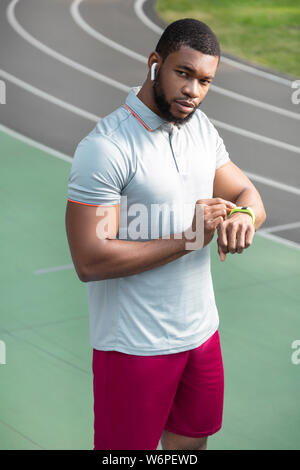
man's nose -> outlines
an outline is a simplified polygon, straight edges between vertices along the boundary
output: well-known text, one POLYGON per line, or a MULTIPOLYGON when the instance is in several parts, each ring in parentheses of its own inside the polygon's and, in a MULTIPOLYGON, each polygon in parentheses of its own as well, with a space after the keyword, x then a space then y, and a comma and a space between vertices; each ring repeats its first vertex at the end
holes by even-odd
POLYGON ((183 91, 183 93, 191 98, 195 99, 199 97, 201 94, 200 88, 201 88, 199 83, 198 80, 194 79, 196 80, 189 80, 185 85, 182 91, 183 91))

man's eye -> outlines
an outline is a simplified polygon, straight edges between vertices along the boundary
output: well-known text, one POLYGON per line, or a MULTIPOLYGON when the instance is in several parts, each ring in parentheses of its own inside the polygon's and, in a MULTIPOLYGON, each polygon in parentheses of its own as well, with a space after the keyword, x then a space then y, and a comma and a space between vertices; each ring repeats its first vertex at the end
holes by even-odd
POLYGON ((180 76, 185 77, 187 76, 187 73, 186 72, 177 70, 177 72, 180 76))

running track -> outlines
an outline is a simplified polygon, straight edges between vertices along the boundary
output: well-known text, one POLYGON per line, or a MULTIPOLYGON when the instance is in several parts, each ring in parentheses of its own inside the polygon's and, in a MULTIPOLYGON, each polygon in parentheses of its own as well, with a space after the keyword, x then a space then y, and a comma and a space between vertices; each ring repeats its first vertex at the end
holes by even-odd
MULTIPOLYGON (((77 144, 93 127, 97 119, 109 113, 123 102, 130 87, 142 83, 145 77, 147 56, 154 48, 161 30, 149 17, 150 5, 140 0, 72 0, 62 1, 32 0, 1 0, 0 37, 0 53, 1 59, 0 78, 6 82, 6 104, 0 106, 0 121, 3 125, 71 157, 77 144)), ((299 114, 300 106, 292 103, 292 80, 245 67, 243 63, 233 62, 224 56, 215 81, 202 107, 215 124, 224 139, 232 160, 246 172, 261 193, 267 212, 267 220, 260 232, 266 236, 300 244, 299 178, 300 172, 299 114)))
MULTIPOLYGON (((162 24, 153 13, 150 2, 139 0, 64 0, 0 0, 0 78, 6 83, 6 104, 0 105, 0 131, 31 142, 35 147, 46 149, 52 155, 70 162, 77 143, 93 128, 98 118, 107 114, 124 102, 128 89, 144 82, 147 55, 156 46, 162 24)), ((289 245, 298 251, 300 247, 299 178, 300 171, 299 118, 300 105, 293 105, 291 99, 293 78, 282 77, 224 56, 215 81, 202 108, 213 121, 224 139, 233 161, 245 171, 261 193, 269 218, 257 235, 274 239, 274 259, 284 245, 289 245)), ((30 359, 31 367, 23 370, 30 376, 43 365, 44 383, 52 372, 52 364, 33 365, 36 358, 30 351, 36 351, 55 363, 60 360, 62 390, 73 390, 73 372, 77 370, 75 389, 82 390, 79 402, 90 387, 84 380, 88 377, 89 365, 77 346, 86 325, 85 304, 74 298, 72 308, 65 310, 66 304, 58 305, 65 289, 65 300, 76 284, 77 296, 82 287, 65 273, 51 279, 37 274, 71 268, 72 264, 59 266, 65 247, 58 253, 57 246, 61 246, 61 233, 57 238, 52 225, 53 245, 46 257, 41 234, 47 236, 46 230, 34 236, 25 234, 27 252, 15 257, 12 267, 8 256, 4 279, 8 302, 3 309, 1 337, 8 344, 8 365, 14 352, 19 365, 20 355, 30 359), (32 257, 30 248, 35 255, 28 265, 47 269, 33 271, 33 278, 28 279, 26 259, 32 257), (41 293, 55 292, 48 307, 41 293), (40 252, 38 246, 27 248, 31 238, 41 243, 40 252), (78 343, 70 347, 70 324, 73 340, 78 343), (14 285, 23 287, 16 296, 14 285), (38 263, 37 252, 42 254, 38 263)), ((270 257, 264 261, 269 270, 253 273, 254 251, 242 259, 234 256, 226 266, 228 280, 219 270, 216 281, 221 293, 227 318, 223 318, 225 345, 231 345, 233 362, 236 354, 234 344, 250 347, 256 337, 255 359, 261 363, 266 385, 271 385, 268 366, 274 357, 278 365, 289 359, 290 341, 296 338, 296 310, 296 286, 299 273, 295 257, 293 265, 286 250, 273 270, 270 257), (251 311, 240 319, 235 312, 226 307, 226 295, 234 292, 231 283, 245 289, 244 282, 239 276, 243 269, 263 310, 251 311), (272 336, 266 339, 264 331, 268 317, 272 336), (269 311, 271 295, 277 306, 269 311), (248 329, 250 337, 246 339, 240 334, 248 329), (286 312, 287 320, 282 320, 280 312, 286 312), (275 281, 272 292, 271 287, 271 278, 275 281), (278 296, 273 290, 278 285, 278 296)), ((27 429, 28 420, 21 423, 16 414, 19 405, 14 400, 7 419, 0 423, 0 436, 12 434, 12 442, 17 445, 17 434, 22 446, 26 442, 41 448, 53 445, 54 414, 48 413, 49 439, 46 431, 39 432, 39 422, 32 419, 32 429, 27 429)), ((291 381, 282 381, 288 387, 288 396, 281 393, 280 397, 289 399, 290 411, 297 421, 294 405, 295 399, 291 384, 297 382, 297 367, 290 365, 291 381)), ((13 397, 14 374, 19 377, 19 369, 6 367, 0 371, 9 374, 4 389, 13 397)), ((52 191, 50 201, 44 201, 49 215, 61 202, 61 195, 52 191)), ((59 432, 57 446, 72 447, 72 442, 62 442, 63 437, 75 438, 69 428, 59 432)), ((22 396, 28 405, 28 414, 37 403, 31 403, 32 389, 26 394, 22 387, 22 396)), ((279 408, 281 414, 288 423, 286 399, 279 408)), ((17 176, 22 184, 17 165, 13 166, 13 154, 7 154, 17 176)), ((34 165, 35 153, 27 151, 28 160, 34 165)), ((242 364, 236 364, 236 374, 240 377, 242 364)), ((40 390, 33 374, 34 391, 40 390)), ((62 414, 68 404, 62 398, 62 414)), ((92 430, 85 417, 83 427, 92 430)), ((277 437, 270 435, 270 442, 275 445, 277 437)), ((20 410, 27 415, 20 398, 20 410)), ((33 212, 29 220, 37 224, 33 212)), ((45 410, 45 404, 41 398, 40 409, 45 410)), ((78 429, 78 442, 82 442, 82 436, 78 429)), ((242 308, 248 309, 243 297, 242 308)), ((236 399, 243 395, 237 389, 236 399)), ((49 167, 45 160, 45 176, 49 167)), ((42 218, 43 206, 38 209, 42 218)), ((239 409, 235 406, 230 416, 239 409)), ((247 357, 253 352, 248 348, 247 357)), ((266 408, 262 402, 262 414, 266 408)))

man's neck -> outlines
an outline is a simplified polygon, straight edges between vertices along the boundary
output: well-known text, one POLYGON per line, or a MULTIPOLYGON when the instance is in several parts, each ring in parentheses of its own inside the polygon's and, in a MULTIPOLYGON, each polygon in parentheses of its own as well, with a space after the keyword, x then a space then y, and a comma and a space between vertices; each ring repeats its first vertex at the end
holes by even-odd
POLYGON ((146 81, 141 88, 137 95, 137 96, 149 109, 160 117, 162 118, 154 100, 152 86, 149 85, 148 81, 146 81))
MULTIPOLYGON (((148 79, 143 85, 136 96, 153 112, 158 115, 161 119, 165 119, 161 114, 155 102, 153 94, 152 82, 149 83, 148 79)), ((174 122, 170 122, 172 128, 174 126, 174 122)))

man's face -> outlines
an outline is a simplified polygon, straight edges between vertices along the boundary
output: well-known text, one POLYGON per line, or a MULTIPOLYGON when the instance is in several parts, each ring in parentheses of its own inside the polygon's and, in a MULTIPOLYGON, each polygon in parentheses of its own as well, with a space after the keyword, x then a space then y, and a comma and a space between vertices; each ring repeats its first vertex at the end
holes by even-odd
POLYGON ((208 92, 209 86, 215 75, 217 69, 219 57, 207 55, 188 47, 182 47, 176 52, 169 54, 156 73, 155 80, 153 84, 153 92, 155 103, 162 118, 170 122, 177 124, 182 124, 188 121, 197 109, 208 92))

